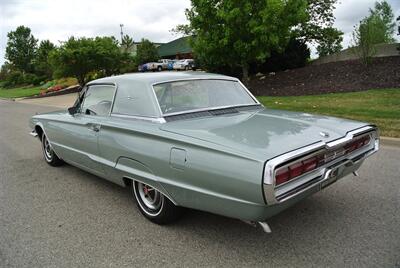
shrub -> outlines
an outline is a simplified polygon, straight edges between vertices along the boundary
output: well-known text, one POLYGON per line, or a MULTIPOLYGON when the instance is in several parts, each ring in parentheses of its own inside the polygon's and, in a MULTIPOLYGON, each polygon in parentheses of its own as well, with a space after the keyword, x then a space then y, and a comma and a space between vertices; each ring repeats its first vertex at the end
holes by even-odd
POLYGON ((60 85, 65 88, 66 87, 77 85, 78 83, 77 79, 72 77, 64 77, 66 78, 62 78, 54 80, 54 85, 60 85))
POLYGON ((23 75, 23 84, 28 85, 39 85, 43 78, 31 73, 28 73, 23 75))
POLYGON ((13 87, 15 86, 24 84, 24 76, 21 71, 14 70, 10 72, 9 72, 5 78, 4 88, 5 87, 13 87))

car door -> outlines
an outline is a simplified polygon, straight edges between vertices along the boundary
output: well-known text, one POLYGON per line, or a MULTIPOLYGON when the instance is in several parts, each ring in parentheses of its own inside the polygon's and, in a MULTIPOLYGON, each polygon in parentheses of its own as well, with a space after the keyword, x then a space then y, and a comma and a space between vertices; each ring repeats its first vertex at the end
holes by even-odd
POLYGON ((81 106, 78 112, 72 116, 65 127, 64 134, 60 143, 67 147, 65 159, 80 167, 97 174, 102 174, 102 160, 99 155, 98 138, 102 123, 107 117, 109 117, 115 92, 115 86, 106 84, 94 84, 88 86, 81 101, 77 105, 81 106))

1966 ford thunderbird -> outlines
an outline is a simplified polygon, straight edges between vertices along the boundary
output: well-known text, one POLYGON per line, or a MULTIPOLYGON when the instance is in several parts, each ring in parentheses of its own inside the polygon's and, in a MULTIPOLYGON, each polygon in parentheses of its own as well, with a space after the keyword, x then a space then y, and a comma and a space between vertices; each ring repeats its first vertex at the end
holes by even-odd
POLYGON ((180 73, 130 74, 105 78, 90 82, 82 90, 74 106, 67 110, 37 115, 31 118, 32 135, 40 138, 45 161, 52 166, 58 166, 65 162, 126 187, 130 187, 133 196, 141 213, 151 221, 162 224, 176 220, 184 207, 201 210, 260 224, 266 232, 270 230, 265 220, 310 195, 335 182, 346 175, 356 172, 366 158, 378 150, 379 140, 377 127, 369 124, 336 118, 269 109, 260 104, 238 79, 221 75, 188 72, 180 73))

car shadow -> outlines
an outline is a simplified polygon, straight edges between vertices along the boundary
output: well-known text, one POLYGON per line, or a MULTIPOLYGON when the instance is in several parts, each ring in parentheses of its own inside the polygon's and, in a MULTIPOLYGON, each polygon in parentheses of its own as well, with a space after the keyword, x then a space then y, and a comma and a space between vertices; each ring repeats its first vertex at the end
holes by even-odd
MULTIPOLYGON (((162 227, 170 232, 193 232, 193 235, 197 235, 212 240, 218 237, 228 238, 227 242, 234 240, 242 240, 244 235, 251 240, 265 240, 269 241, 282 238, 286 234, 290 233, 293 237, 296 233, 300 233, 304 236, 314 237, 317 232, 322 233, 326 232, 328 227, 334 227, 333 233, 338 228, 333 225, 326 225, 327 215, 334 217, 335 222, 346 221, 346 214, 351 212, 350 208, 344 212, 342 207, 338 212, 337 201, 329 195, 327 196, 320 192, 301 201, 288 209, 273 217, 266 220, 270 226, 272 230, 271 234, 264 233, 260 227, 255 227, 240 220, 191 209, 185 209, 183 217, 176 222, 162 227)), ((60 168, 68 172, 72 172, 76 174, 79 179, 84 179, 102 190, 106 191, 118 198, 122 198, 123 203, 127 205, 120 209, 132 209, 132 199, 128 188, 125 188, 69 165, 60 168)), ((135 209, 134 213, 141 214, 135 209)))

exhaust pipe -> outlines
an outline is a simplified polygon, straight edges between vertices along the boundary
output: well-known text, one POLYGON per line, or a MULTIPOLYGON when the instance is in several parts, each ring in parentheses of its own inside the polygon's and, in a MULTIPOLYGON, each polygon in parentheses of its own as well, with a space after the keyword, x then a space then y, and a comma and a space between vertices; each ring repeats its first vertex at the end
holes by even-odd
POLYGON ((256 228, 258 225, 261 226, 261 227, 265 233, 270 233, 272 232, 270 227, 269 226, 266 222, 262 222, 248 221, 244 220, 242 221, 256 228))
POLYGON ((270 227, 269 226, 266 222, 258 222, 258 223, 262 228, 265 233, 270 233, 272 232, 270 227))

